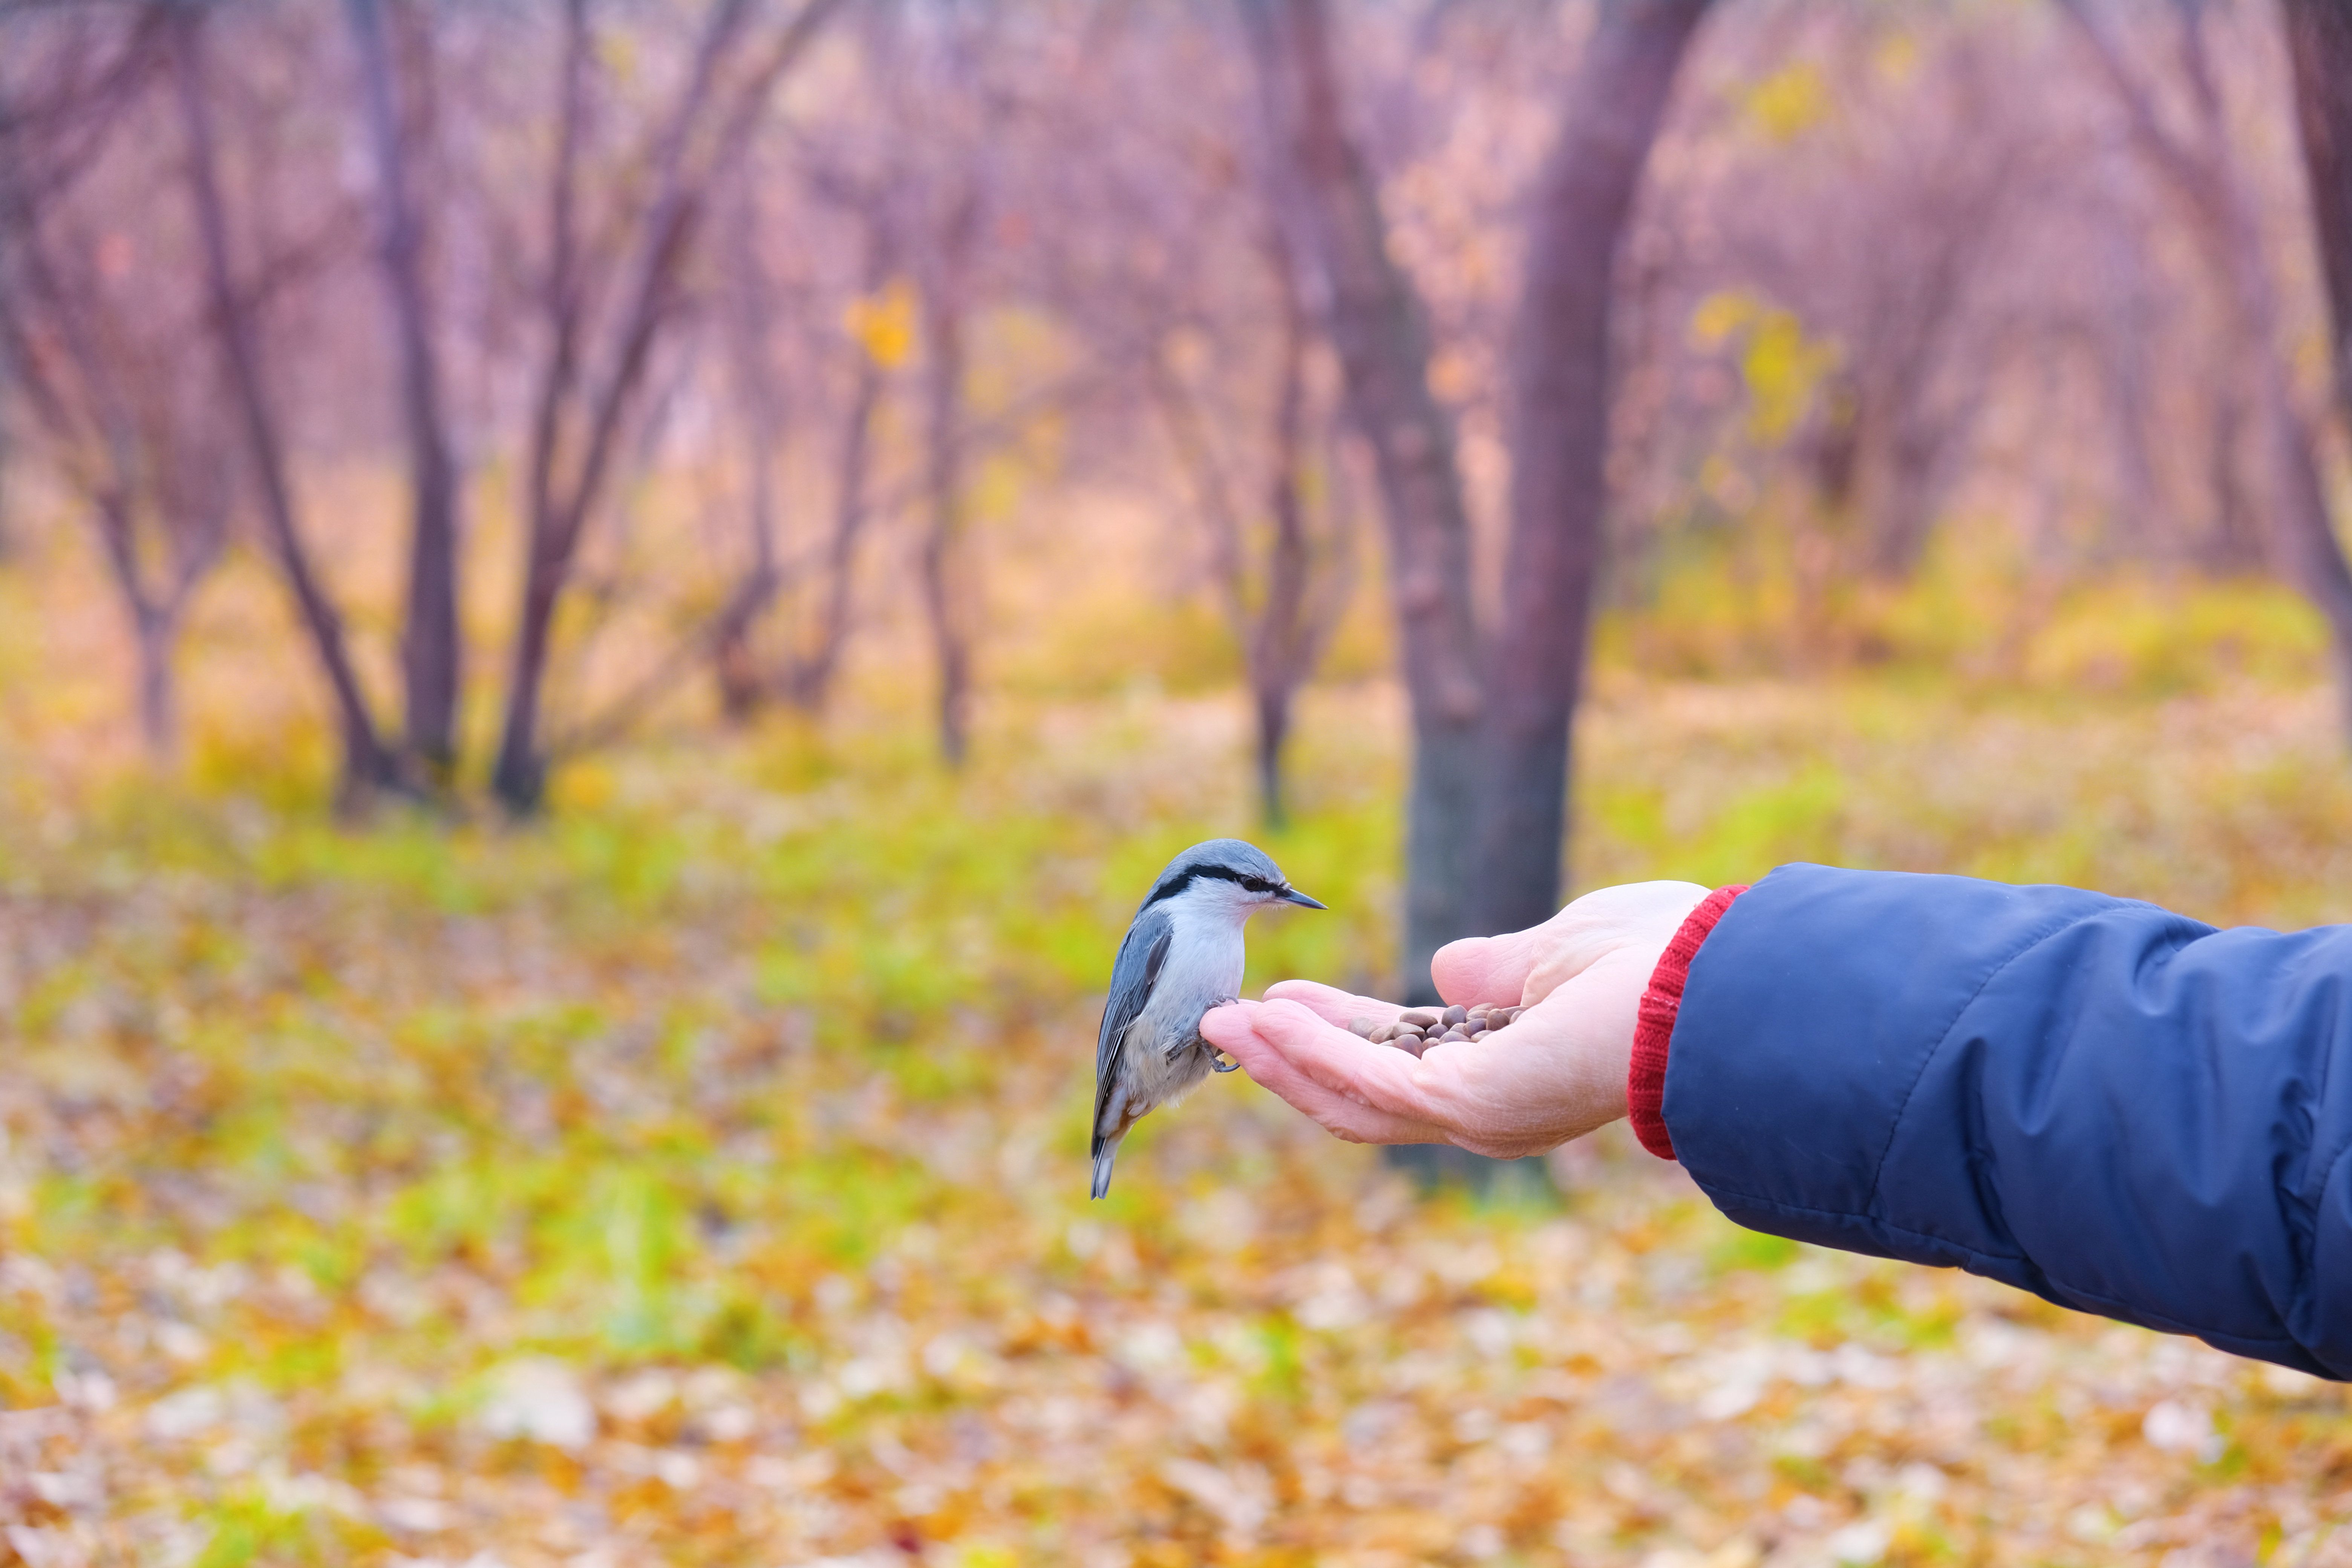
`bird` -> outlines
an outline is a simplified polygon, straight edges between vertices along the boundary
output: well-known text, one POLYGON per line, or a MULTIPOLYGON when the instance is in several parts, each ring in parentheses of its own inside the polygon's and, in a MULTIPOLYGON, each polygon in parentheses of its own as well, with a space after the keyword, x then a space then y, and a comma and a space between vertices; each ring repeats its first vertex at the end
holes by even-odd
POLYGON ((1244 924, 1258 910, 1284 902, 1320 910, 1328 907, 1292 887, 1265 852, 1243 840, 1221 837, 1192 846, 1170 861, 1138 910, 1118 951, 1098 1037, 1092 1141, 1092 1199, 1106 1196, 1119 1143, 1137 1121, 1153 1109, 1178 1101, 1212 1071, 1233 1070, 1200 1036, 1199 1026, 1207 1010, 1235 1001, 1244 968, 1244 924))

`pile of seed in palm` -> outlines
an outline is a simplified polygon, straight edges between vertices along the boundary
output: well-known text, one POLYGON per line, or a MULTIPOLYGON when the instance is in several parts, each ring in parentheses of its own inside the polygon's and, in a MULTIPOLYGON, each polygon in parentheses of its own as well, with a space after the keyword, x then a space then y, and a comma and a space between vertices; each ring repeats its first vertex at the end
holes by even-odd
POLYGON ((1419 1057, 1429 1047, 1444 1043, 1475 1040, 1512 1022, 1525 1008, 1481 1004, 1474 1006, 1451 1005, 1443 1010, 1419 1009, 1403 1011, 1394 1024, 1376 1026, 1369 1018, 1357 1017, 1350 1022, 1352 1031, 1374 1043, 1387 1044, 1419 1057))

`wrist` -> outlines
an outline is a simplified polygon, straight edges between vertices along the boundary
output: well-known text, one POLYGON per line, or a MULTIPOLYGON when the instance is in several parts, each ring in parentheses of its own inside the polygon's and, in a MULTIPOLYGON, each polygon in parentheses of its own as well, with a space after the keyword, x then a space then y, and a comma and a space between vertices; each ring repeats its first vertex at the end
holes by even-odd
POLYGON ((1627 1114, 1643 1148, 1668 1161, 1676 1157, 1664 1115, 1664 1093, 1672 1037, 1692 962, 1709 933, 1748 885, 1720 887, 1698 902, 1668 942, 1653 970, 1640 1003, 1625 1079, 1627 1114))

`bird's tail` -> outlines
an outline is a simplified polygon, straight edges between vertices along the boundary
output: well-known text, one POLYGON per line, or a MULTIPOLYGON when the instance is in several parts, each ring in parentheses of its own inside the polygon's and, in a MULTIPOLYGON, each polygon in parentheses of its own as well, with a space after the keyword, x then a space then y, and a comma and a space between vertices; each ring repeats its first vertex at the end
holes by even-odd
POLYGON ((1107 1195, 1120 1140, 1114 1138, 1100 1142, 1093 1155, 1091 1192, 1091 1199, 1101 1199, 1107 1195))

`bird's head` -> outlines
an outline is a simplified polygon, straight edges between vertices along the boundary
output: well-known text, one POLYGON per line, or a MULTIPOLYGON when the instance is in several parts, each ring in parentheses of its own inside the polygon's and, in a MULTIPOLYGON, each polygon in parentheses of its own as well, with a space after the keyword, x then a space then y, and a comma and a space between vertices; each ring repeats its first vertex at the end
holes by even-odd
POLYGON ((1238 923, 1260 908, 1282 902, 1319 910, 1328 906, 1291 888, 1274 860, 1254 846, 1239 839, 1214 839, 1193 846, 1176 857, 1160 875, 1141 908, 1146 909, 1169 900, 1182 900, 1192 907, 1225 912, 1238 923))

